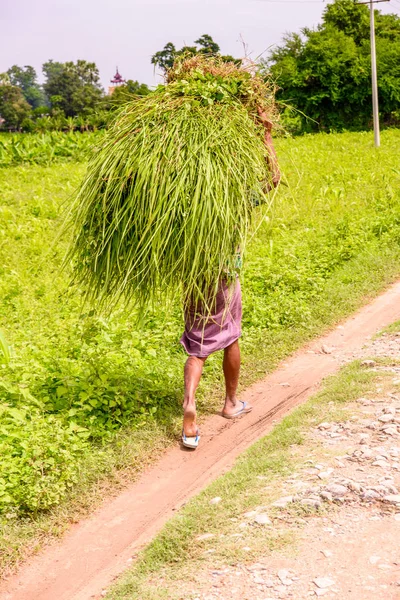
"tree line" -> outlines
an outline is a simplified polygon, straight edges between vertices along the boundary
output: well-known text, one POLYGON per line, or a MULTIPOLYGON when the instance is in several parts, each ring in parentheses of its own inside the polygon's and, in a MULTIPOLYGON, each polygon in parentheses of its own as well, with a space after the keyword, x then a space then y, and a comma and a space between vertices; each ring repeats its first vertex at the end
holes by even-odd
MULTIPOLYGON (((282 45, 272 51, 264 63, 264 69, 273 76, 278 85, 277 99, 284 109, 283 120, 295 131, 332 131, 369 129, 372 125, 372 105, 370 39, 370 16, 368 7, 349 0, 336 0, 325 8, 321 24, 315 29, 304 28, 300 33, 292 33, 286 36, 282 45)), ((400 18, 394 14, 384 14, 375 9, 376 41, 380 117, 382 124, 389 126, 400 126, 400 18)))
MULTIPOLYGON (((265 76, 273 79, 277 86, 276 98, 281 110, 283 127, 293 133, 324 131, 363 130, 372 128, 372 107, 369 8, 350 0, 336 0, 325 7, 320 25, 313 29, 305 28, 299 33, 291 33, 285 36, 281 45, 273 49, 260 65, 265 76)), ((387 126, 400 126, 400 18, 394 14, 384 14, 375 9, 376 39, 380 112, 381 123, 387 126)), ((178 51, 171 42, 153 56, 152 63, 166 71, 173 63, 174 59, 184 53, 192 54, 199 52, 219 54, 220 50, 210 36, 205 35, 195 42, 201 47, 185 46, 178 51)), ((226 60, 236 60, 229 56, 222 56, 226 60)))
POLYGON ((106 126, 112 109, 120 104, 131 95, 142 95, 150 93, 150 89, 147 85, 131 80, 116 88, 112 95, 106 95, 100 83, 99 71, 96 64, 82 60, 62 63, 49 60, 41 66, 45 77, 43 85, 38 83, 36 70, 31 66, 22 67, 15 65, 8 69, 6 73, 0 74, 0 115, 3 129, 44 132, 50 130, 81 131, 98 129, 106 126))
MULTIPOLYGON (((283 127, 295 133, 324 130, 332 131, 368 129, 372 125, 369 22, 369 8, 349 0, 336 0, 325 8, 321 24, 313 29, 305 28, 299 33, 291 33, 285 36, 281 45, 273 49, 260 65, 266 77, 272 77, 277 85, 277 100, 281 107, 283 127)), ((35 70, 30 66, 21 67, 14 65, 5 73, 0 75, 0 116, 3 121, 3 128, 36 131, 50 129, 79 130, 94 129, 106 126, 113 108, 134 95, 143 95, 151 92, 147 85, 131 80, 116 88, 112 95, 106 95, 100 84, 99 73, 95 64, 81 60, 63 63, 50 60, 43 65, 45 81, 42 86, 38 84, 35 70)), ((400 126, 400 18, 394 14, 384 14, 375 10, 379 97, 381 122, 389 126, 400 126)), ((171 41, 151 57, 151 64, 165 72, 179 56, 201 53, 221 56, 224 61, 242 62, 229 55, 223 55, 219 46, 210 35, 204 34, 190 46, 185 45, 178 50, 171 41)))

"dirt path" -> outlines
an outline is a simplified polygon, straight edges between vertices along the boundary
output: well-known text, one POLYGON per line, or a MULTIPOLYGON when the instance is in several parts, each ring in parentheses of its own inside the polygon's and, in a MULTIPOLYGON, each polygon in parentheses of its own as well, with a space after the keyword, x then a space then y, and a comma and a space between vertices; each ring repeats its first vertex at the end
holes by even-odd
MULTIPOLYGON (((273 503, 236 517, 241 532, 223 536, 222 545, 234 535, 239 549, 245 544, 250 553, 257 544, 256 539, 251 537, 252 526, 259 523, 276 534, 293 534, 294 543, 258 553, 256 562, 230 560, 215 567, 210 560, 203 559, 191 565, 188 576, 168 580, 170 597, 197 600, 307 600, 310 596, 346 600, 400 600, 400 594, 400 377, 400 333, 380 337, 360 353, 360 358, 375 356, 396 359, 397 364, 380 365, 372 361, 366 361, 378 375, 377 382, 365 396, 342 406, 343 420, 336 421, 327 417, 304 433, 306 441, 295 450, 298 469, 288 477, 278 482, 274 491, 282 496, 273 503), (249 532, 244 540, 244 531, 249 532)), ((221 557, 224 553, 213 536, 203 556, 217 551, 221 557)))
POLYGON ((208 483, 230 467, 238 455, 255 441, 270 431, 275 421, 280 419, 294 407, 308 399, 324 377, 336 371, 344 360, 362 347, 374 333, 400 318, 400 283, 398 283, 329 334, 313 342, 283 363, 277 371, 248 389, 241 398, 253 402, 254 410, 247 417, 233 422, 227 421, 216 415, 203 423, 201 445, 195 453, 182 450, 178 445, 166 453, 164 458, 116 498, 106 504, 90 518, 73 527, 60 543, 50 547, 21 569, 19 573, 0 586, 0 600, 85 600, 100 597, 101 591, 110 584, 113 578, 126 568, 129 560, 144 543, 148 542, 180 506, 208 483))

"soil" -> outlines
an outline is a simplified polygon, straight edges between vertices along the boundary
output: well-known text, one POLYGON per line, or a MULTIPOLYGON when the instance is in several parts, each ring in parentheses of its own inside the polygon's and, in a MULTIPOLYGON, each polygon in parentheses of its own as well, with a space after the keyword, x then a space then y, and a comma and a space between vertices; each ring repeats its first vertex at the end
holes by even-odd
MULTIPOLYGON (((375 333, 400 318, 400 282, 380 296, 326 336, 313 342, 286 361, 271 375, 247 389, 240 398, 254 404, 253 412, 240 419, 229 422, 216 415, 206 420, 201 427, 201 444, 195 452, 181 448, 178 444, 136 482, 116 498, 108 502, 88 519, 72 527, 61 542, 51 546, 23 567, 18 574, 2 582, 0 589, 0 600, 87 600, 101 597, 101 592, 124 570, 140 548, 152 538, 179 507, 211 481, 231 467, 236 457, 255 441, 269 432, 276 421, 282 419, 288 412, 315 392, 322 379, 338 370, 343 362, 352 358, 375 333)), ((366 521, 363 525, 362 536, 374 536, 378 545, 380 533, 385 541, 385 553, 388 542, 393 538, 393 549, 400 524, 391 516, 392 527, 383 534, 383 521, 366 521)), ((310 566, 321 560, 317 543, 318 533, 310 531, 312 543, 308 544, 310 566)), ((342 551, 337 557, 346 563, 358 556, 358 549, 349 547, 346 560, 342 551)), ((332 563, 323 575, 336 581, 339 565, 332 563)), ((392 560, 390 569, 377 571, 381 577, 395 577, 392 560)), ((379 595, 358 595, 351 598, 400 598, 399 596, 379 595)), ((333 587, 321 588, 328 597, 333 587)), ((262 595, 249 597, 267 599, 268 593, 262 595)), ((371 554, 379 553, 380 544, 371 554)), ((381 558, 389 561, 380 551, 381 558)), ((219 595, 214 597, 231 598, 219 595)), ((294 595, 296 599, 304 596, 294 595)))
MULTIPOLYGON (((199 565, 191 571, 193 575, 174 589, 174 598, 200 600, 305 600, 311 597, 323 597, 344 600, 400 600, 400 366, 380 366, 368 359, 364 367, 392 376, 391 385, 383 387, 378 383, 371 393, 343 407, 349 417, 341 422, 322 422, 308 433, 308 443, 296 449, 296 458, 305 466, 283 481, 278 501, 248 513, 247 526, 260 524, 277 532, 293 533, 298 540, 288 548, 268 553, 255 563, 219 565, 217 569, 199 565), (312 458, 307 452, 313 447, 312 458)), ((361 358, 375 355, 400 360, 400 334, 386 334, 356 354, 361 358)), ((207 554, 214 552, 211 539, 207 554)), ((251 541, 246 549, 251 553, 251 541)), ((242 522, 245 515, 237 515, 242 522)))

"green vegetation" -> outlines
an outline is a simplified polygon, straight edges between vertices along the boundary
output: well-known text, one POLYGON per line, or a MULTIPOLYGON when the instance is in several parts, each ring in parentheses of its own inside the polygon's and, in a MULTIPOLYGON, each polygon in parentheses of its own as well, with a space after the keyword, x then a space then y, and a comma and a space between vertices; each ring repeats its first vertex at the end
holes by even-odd
POLYGON ((10 84, 15 87, 19 88, 26 102, 34 109, 39 109, 46 106, 46 96, 43 90, 37 81, 37 75, 35 69, 30 66, 20 67, 14 64, 3 76, 7 75, 10 84))
MULTIPOLYGON (((184 57, 188 57, 197 55, 210 56, 215 56, 220 55, 220 47, 209 34, 204 34, 199 39, 194 42, 195 46, 190 46, 184 45, 179 51, 172 42, 168 42, 164 47, 163 50, 157 52, 152 56, 151 63, 160 68, 165 72, 173 67, 175 60, 184 57)), ((228 62, 236 60, 231 56, 226 55, 221 57, 222 59, 228 62)))
POLYGON ((77 162, 88 159, 93 150, 97 141, 100 141, 102 134, 92 135, 83 135, 77 132, 71 132, 67 134, 59 132, 53 132, 39 135, 13 134, 14 135, 0 134, 0 167, 7 167, 25 163, 31 164, 48 165, 58 162, 65 162, 70 161, 77 162))
MULTIPOLYGON (((279 498, 283 481, 292 473, 304 468, 304 460, 311 458, 316 450, 307 437, 308 430, 323 421, 331 422, 343 419, 345 405, 374 390, 377 379, 380 386, 389 384, 386 380, 392 379, 392 373, 368 371, 357 361, 343 368, 340 373, 327 379, 323 390, 282 420, 271 433, 256 443, 237 460, 231 471, 220 477, 192 500, 172 518, 155 538, 140 554, 134 565, 106 595, 109 600, 140 598, 144 600, 155 600, 160 598, 177 599, 183 595, 174 593, 175 583, 181 581, 195 581, 196 572, 238 563, 254 563, 257 559, 294 541, 293 532, 286 527, 282 530, 277 527, 251 527, 241 530, 240 542, 231 536, 238 533, 238 521, 243 514, 260 506, 268 506, 279 498), (213 552, 211 556, 204 553, 210 546, 210 540, 198 540, 197 536, 208 533, 215 535, 211 541, 213 552), (216 497, 223 498, 219 505, 210 505, 210 500, 216 497), (250 546, 251 553, 241 549, 250 546)), ((306 512, 294 504, 292 510, 297 510, 304 517, 306 512)), ((274 515, 274 507, 269 507, 270 517, 274 515)))
POLYGON ((89 299, 101 305, 113 306, 122 297, 133 301, 140 313, 169 298, 182 298, 187 307, 196 306, 199 300, 210 307, 222 279, 234 278, 238 247, 244 250, 250 228, 253 209, 252 197, 266 204, 263 186, 268 185, 272 176, 268 171, 268 151, 264 143, 265 130, 259 119, 256 107, 267 103, 266 91, 270 93, 268 109, 273 121, 273 95, 266 83, 232 64, 213 59, 200 60, 195 57, 176 64, 175 71, 168 74, 169 82, 148 96, 125 104, 106 134, 103 145, 93 155, 72 211, 73 241, 70 254, 74 265, 75 280, 84 287, 89 299))
POLYGON ((1 331, 0 332, 0 359, 2 363, 9 363, 10 357, 10 350, 5 338, 1 331))
POLYGON ((29 133, 44 133, 50 131, 90 131, 105 128, 112 115, 113 108, 130 98, 150 94, 148 86, 131 80, 125 81, 115 89, 116 97, 105 95, 100 85, 99 72, 96 65, 83 60, 63 63, 48 60, 42 67, 45 81, 42 87, 38 84, 36 70, 30 66, 21 67, 14 65, 4 73, 0 73, 0 129, 15 131, 17 130, 29 133))
POLYGON ((85 111, 90 112, 94 110, 101 99, 103 94, 100 84, 99 72, 95 64, 83 60, 79 60, 75 63, 71 61, 65 63, 55 62, 51 60, 43 64, 43 72, 46 78, 45 82, 43 86, 46 96, 50 101, 52 108, 59 110, 64 117, 72 117, 85 111))
MULTIPOLYGON (((0 326, 13 350, 11 363, 0 368, 0 510, 3 514, 0 543, 3 562, 14 562, 20 553, 32 551, 39 540, 60 531, 90 487, 96 487, 98 480, 122 470, 136 473, 151 453, 152 444, 176 437, 181 428, 182 369, 185 357, 178 340, 182 329, 181 307, 162 304, 147 314, 140 325, 133 326, 131 312, 119 306, 108 319, 81 310, 81 294, 67 289, 70 273, 59 273, 68 240, 58 238, 62 211, 69 207, 71 196, 84 175, 85 165, 62 163, 50 166, 22 165, 0 170, 0 326), (135 450, 123 452, 132 443, 135 450)), ((355 309, 400 274, 400 172, 398 167, 400 133, 396 130, 383 132, 381 150, 374 150, 372 136, 364 134, 319 135, 277 140, 277 149, 289 187, 280 188, 272 219, 262 222, 243 259, 244 318, 242 386, 275 367, 278 360, 355 309)), ((213 355, 207 362, 199 393, 199 413, 213 412, 222 399, 221 356, 213 355)))
MULTIPOLYGON (((266 63, 267 71, 272 73, 281 89, 277 95, 277 100, 296 109, 300 114, 287 108, 284 114, 284 123, 294 132, 326 130, 333 131, 367 129, 371 127, 372 116, 369 8, 349 0, 337 0, 326 6, 321 25, 314 29, 304 28, 301 34, 294 33, 286 36, 283 45, 272 51, 266 63)), ((379 96, 381 122, 389 126, 400 126, 400 17, 394 14, 383 14, 375 9, 379 96)))

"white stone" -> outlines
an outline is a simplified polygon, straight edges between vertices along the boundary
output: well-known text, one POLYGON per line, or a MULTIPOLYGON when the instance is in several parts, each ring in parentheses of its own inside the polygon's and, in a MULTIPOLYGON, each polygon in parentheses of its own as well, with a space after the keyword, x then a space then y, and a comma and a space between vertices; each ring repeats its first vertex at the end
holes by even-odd
MULTIPOLYGON (((285 569, 282 569, 278 571, 277 575, 281 582, 285 585, 286 580, 290 578, 290 573, 289 571, 285 569)), ((291 582, 292 584, 292 581, 291 582)))
POLYGON ((371 458, 373 454, 373 450, 367 447, 361 450, 362 455, 364 459, 371 458))
POLYGON ((319 577, 315 579, 314 578, 313 582, 318 588, 323 589, 327 588, 335 584, 335 581, 327 577, 319 577))
POLYGON ((365 360, 361 362, 361 366, 372 367, 374 367, 376 364, 377 363, 373 360, 365 360))
POLYGON ((251 518, 257 515, 257 511, 253 510, 254 511, 249 511, 243 514, 244 517, 247 518, 251 518))
POLYGON ((319 499, 313 498, 305 498, 300 500, 300 504, 304 506, 308 506, 316 508, 319 508, 321 505, 321 503, 319 499))
POLYGON ((400 495, 398 494, 390 494, 384 497, 384 501, 395 504, 400 504, 400 495))
POLYGON ((321 347, 322 352, 325 354, 331 354, 333 352, 333 348, 330 347, 324 344, 321 347))
POLYGON ((379 499, 380 497, 380 496, 376 491, 372 490, 366 490, 363 494, 363 496, 362 496, 364 500, 372 500, 379 499))
POLYGON ((293 496, 285 496, 287 497, 283 497, 272 503, 272 506, 280 508, 284 508, 285 507, 289 504, 293 502, 293 496))
POLYGON ((394 425, 390 425, 382 428, 382 430, 386 435, 395 436, 398 434, 398 431, 396 426, 394 425))
POLYGON ((372 463, 373 466, 376 466, 387 469, 388 467, 389 469, 390 465, 386 460, 377 460, 372 463))
POLYGON ((331 502, 333 499, 333 497, 331 493, 326 491, 322 491, 320 494, 320 497, 325 500, 331 502))
POLYGON ((380 422, 385 423, 393 422, 394 418, 394 417, 392 414, 388 413, 380 416, 378 419, 380 422))
POLYGON ((346 486, 338 484, 331 484, 327 487, 327 491, 331 493, 334 497, 341 497, 347 494, 348 490, 346 486))
POLYGON ((329 468, 325 471, 320 471, 318 475, 318 476, 320 479, 324 479, 329 478, 329 477, 334 471, 334 469, 333 468, 329 468))
POLYGON ((214 505, 219 503, 220 501, 221 503, 222 498, 220 497, 216 497, 210 500, 210 504, 214 505))
POLYGON ((257 515, 254 520, 257 523, 261 525, 268 525, 273 524, 266 513, 262 513, 258 515, 257 515))
POLYGON ((207 534, 203 534, 197 537, 196 539, 199 541, 207 540, 215 537, 215 535, 210 533, 205 533, 207 534))

